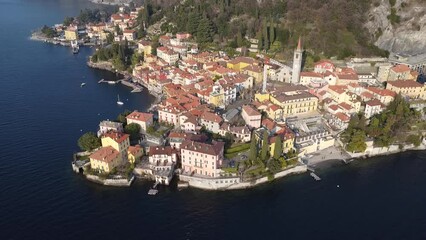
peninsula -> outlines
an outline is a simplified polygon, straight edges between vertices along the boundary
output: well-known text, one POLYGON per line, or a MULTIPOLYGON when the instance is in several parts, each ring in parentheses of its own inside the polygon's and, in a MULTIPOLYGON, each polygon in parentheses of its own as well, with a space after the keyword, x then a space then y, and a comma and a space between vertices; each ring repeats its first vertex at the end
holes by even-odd
POLYGON ((424 149, 426 98, 425 85, 418 80, 426 69, 426 61, 414 64, 406 59, 389 58, 376 50, 381 56, 355 57, 354 53, 343 52, 337 56, 312 56, 305 46, 302 33, 287 38, 279 34, 279 24, 270 19, 260 16, 258 25, 252 29, 239 29, 235 37, 223 36, 202 5, 191 9, 191 1, 185 1, 175 6, 176 20, 167 15, 170 10, 148 2, 138 8, 132 4, 120 7, 118 11, 110 14, 87 10, 75 18, 66 18, 64 23, 42 29, 42 36, 67 45, 71 40, 84 44, 93 43, 97 48, 87 65, 125 74, 129 83, 146 88, 159 99, 148 112, 126 111, 119 115, 116 121, 101 121, 98 133, 86 133, 77 141, 83 152, 76 154, 72 165, 75 171, 84 173, 88 179, 108 185, 129 186, 136 176, 150 178, 158 184, 168 185, 176 174, 180 184, 205 189, 238 189, 251 187, 286 175, 308 171, 308 166, 322 161, 334 159, 346 161, 353 158, 386 154, 411 149, 424 149), (291 58, 283 54, 283 42, 292 47, 291 58), (181 13, 189 9, 188 22, 183 26, 181 13), (226 40, 224 45, 217 39, 226 40))

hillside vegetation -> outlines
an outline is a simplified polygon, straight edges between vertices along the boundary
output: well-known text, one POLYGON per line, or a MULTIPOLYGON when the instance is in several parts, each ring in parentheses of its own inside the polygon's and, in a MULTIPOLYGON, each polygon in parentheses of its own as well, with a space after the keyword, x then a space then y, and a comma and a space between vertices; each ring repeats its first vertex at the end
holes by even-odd
POLYGON ((233 47, 248 46, 243 36, 259 39, 259 48, 271 54, 275 54, 293 50, 297 43, 298 36, 302 36, 305 48, 314 55, 323 55, 327 57, 335 56, 342 58, 351 56, 386 55, 386 52, 379 49, 372 44, 373 39, 363 26, 372 0, 244 0, 193 0, 177 1, 147 0, 144 5, 148 10, 145 18, 151 25, 166 16, 167 22, 162 26, 162 30, 174 32, 186 31, 192 33, 200 44, 207 45, 211 42, 217 45, 233 47))

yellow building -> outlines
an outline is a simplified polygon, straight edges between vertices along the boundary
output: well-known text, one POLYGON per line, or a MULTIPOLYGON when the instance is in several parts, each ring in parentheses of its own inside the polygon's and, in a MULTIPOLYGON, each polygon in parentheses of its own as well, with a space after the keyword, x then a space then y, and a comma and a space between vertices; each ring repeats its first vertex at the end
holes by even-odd
POLYGON ((106 31, 100 31, 99 36, 100 40, 102 41, 106 41, 108 37, 109 34, 112 34, 106 31))
POLYGON ((403 96, 409 97, 413 99, 426 99, 426 95, 425 86, 422 84, 415 81, 409 80, 398 80, 394 81, 389 81, 386 86, 386 89, 396 92, 397 94, 401 94, 403 96))
POLYGON ((143 153, 143 149, 139 146, 130 146, 128 149, 128 159, 131 164, 133 164, 142 157, 143 153))
POLYGON ((127 161, 127 151, 130 145, 129 136, 130 135, 122 133, 116 132, 112 132, 112 131, 103 135, 101 139, 102 146, 105 147, 111 146, 112 147, 119 152, 123 163, 127 161))
POLYGON ((65 35, 65 39, 69 41, 79 40, 78 39, 78 32, 77 28, 73 27, 69 27, 64 31, 65 35))
POLYGON ((406 65, 400 64, 402 65, 397 65, 389 69, 389 75, 387 81, 406 80, 417 80, 411 74, 411 69, 406 65))
POLYGON ((253 65, 259 65, 257 61, 255 59, 248 57, 235 57, 237 58, 230 60, 232 61, 227 62, 227 67, 236 71, 240 71, 248 66, 253 65))
POLYGON ((253 77, 255 81, 255 85, 259 86, 262 84, 263 78, 263 69, 256 65, 250 65, 243 68, 242 67, 242 72, 248 75, 253 77))
POLYGON ((261 103, 270 99, 270 94, 268 93, 256 93, 255 96, 255 100, 257 100, 258 102, 262 102, 261 103))
POLYGON ((104 172, 107 173, 111 172, 114 168, 119 166, 122 163, 120 154, 117 150, 110 146, 106 147, 103 147, 89 156, 91 168, 100 172, 104 172))
POLYGON ((211 93, 209 97, 209 104, 210 104, 216 107, 220 107, 223 106, 224 102, 224 95, 223 91, 222 93, 218 92, 220 93, 214 92, 216 93, 211 93))
MULTIPOLYGON (((268 138, 269 152, 270 156, 273 156, 275 149, 276 140, 278 139, 278 136, 280 136, 282 141, 282 146, 283 152, 281 153, 286 153, 290 150, 294 150, 295 135, 294 134, 288 127, 284 126, 280 126, 281 128, 280 130, 276 132, 273 136, 269 136, 268 138)), ((260 145, 260 147, 263 143, 263 131, 267 131, 266 130, 263 130, 256 132, 255 136, 256 140, 260 145)))
POLYGON ((318 104, 318 98, 317 98, 309 93, 305 92, 295 95, 285 95, 271 96, 270 101, 275 104, 281 107, 283 111, 283 116, 293 115, 303 113, 307 113, 312 112, 317 110, 318 104))
POLYGON ((281 119, 283 115, 283 111, 279 106, 275 104, 271 104, 265 111, 268 117, 274 120, 281 119))
POLYGON ((142 40, 138 42, 138 49, 139 53, 143 53, 146 58, 147 55, 151 55, 152 51, 152 43, 148 41, 142 40))

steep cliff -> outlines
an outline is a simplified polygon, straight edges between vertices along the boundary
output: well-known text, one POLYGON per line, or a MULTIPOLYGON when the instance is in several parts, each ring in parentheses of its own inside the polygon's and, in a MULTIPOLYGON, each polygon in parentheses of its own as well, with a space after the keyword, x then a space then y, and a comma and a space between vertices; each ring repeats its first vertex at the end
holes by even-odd
POLYGON ((426 0, 374 0, 369 12, 368 19, 365 25, 369 32, 373 35, 373 39, 375 39, 375 45, 391 52, 403 54, 415 54, 426 53, 426 0))

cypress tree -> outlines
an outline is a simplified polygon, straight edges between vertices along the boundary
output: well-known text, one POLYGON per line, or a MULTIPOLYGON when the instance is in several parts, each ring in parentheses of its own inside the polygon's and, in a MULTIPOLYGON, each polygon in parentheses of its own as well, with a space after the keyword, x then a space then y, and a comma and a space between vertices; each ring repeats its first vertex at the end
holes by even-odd
POLYGON ((262 144, 261 153, 261 160, 265 162, 267 159, 268 161, 268 151, 269 147, 268 140, 268 135, 267 131, 264 131, 263 134, 262 144))
POLYGON ((255 136, 255 135, 253 132, 251 139, 250 149, 249 154, 249 159, 252 164, 255 162, 258 154, 257 144, 255 136))
POLYGON ((275 143, 274 154, 273 158, 278 160, 281 155, 283 151, 282 146, 282 140, 280 135, 278 135, 275 139, 275 143))

